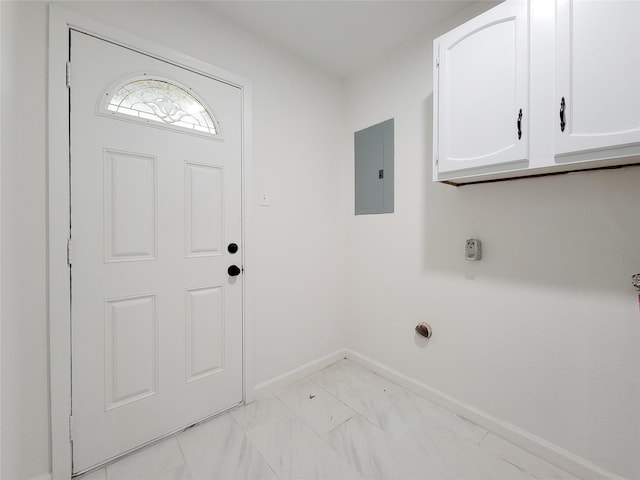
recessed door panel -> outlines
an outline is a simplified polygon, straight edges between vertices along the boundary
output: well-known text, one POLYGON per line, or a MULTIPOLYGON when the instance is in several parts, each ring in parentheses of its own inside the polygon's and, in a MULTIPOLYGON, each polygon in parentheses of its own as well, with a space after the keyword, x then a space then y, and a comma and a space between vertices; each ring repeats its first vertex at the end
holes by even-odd
POLYGON ((187 163, 185 175, 186 204, 185 225, 187 252, 187 256, 200 256, 221 255, 223 250, 222 245, 224 235, 223 208, 223 168, 213 166, 187 163))
POLYGON ((156 159, 152 156, 146 156, 105 150, 104 194, 105 214, 105 260, 109 262, 143 260, 152 260, 156 258, 156 235, 157 231, 156 204, 156 159))
POLYGON ((106 409, 109 410, 157 394, 157 375, 158 371, 156 295, 146 295, 137 297, 109 300, 105 302, 105 345, 106 409))
POLYGON ((448 129, 450 158, 457 160, 473 159, 477 157, 486 158, 513 147, 514 141, 514 123, 516 76, 516 27, 514 18, 508 18, 503 21, 486 26, 465 37, 446 51, 449 72, 448 97, 449 112, 448 123, 443 126, 448 129), (469 70, 474 72, 472 79, 469 78, 469 70))
POLYGON ((187 381, 190 382, 222 371, 224 367, 224 292, 224 286, 215 286, 188 290, 186 297, 187 381))

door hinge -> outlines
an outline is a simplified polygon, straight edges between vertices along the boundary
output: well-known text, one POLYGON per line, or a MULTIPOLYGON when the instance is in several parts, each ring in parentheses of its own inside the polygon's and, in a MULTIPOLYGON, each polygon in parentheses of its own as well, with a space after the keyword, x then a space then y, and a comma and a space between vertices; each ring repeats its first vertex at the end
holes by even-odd
POLYGON ((67 88, 70 88, 71 86, 71 62, 67 62, 66 65, 66 84, 67 88))
POLYGON ((381 168, 378 172, 378 177, 379 179, 383 179, 384 177, 384 170, 382 169, 381 168))
POLYGON ((72 238, 68 237, 67 248, 67 260, 68 266, 72 266, 73 247, 73 243, 72 238))
POLYGON ((71 414, 69 417, 69 438, 72 443, 73 441, 73 436, 74 424, 73 417, 71 414))
POLYGON ((440 64, 440 60, 439 57, 437 57, 435 63, 435 67, 438 68, 439 68, 440 64))

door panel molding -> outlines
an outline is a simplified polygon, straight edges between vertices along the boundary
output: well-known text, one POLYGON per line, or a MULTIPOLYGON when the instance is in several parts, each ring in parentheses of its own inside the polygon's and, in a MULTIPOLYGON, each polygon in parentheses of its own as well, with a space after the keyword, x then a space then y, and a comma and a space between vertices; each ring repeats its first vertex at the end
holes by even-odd
POLYGON ((49 189, 48 196, 48 259, 49 269, 48 298, 51 398, 51 436, 52 476, 57 479, 70 479, 72 474, 71 385, 70 271, 68 262, 71 258, 68 242, 70 215, 69 150, 69 96, 66 81, 66 64, 69 59, 70 29, 77 30, 114 43, 163 61, 237 87, 241 90, 242 104, 242 178, 243 284, 243 399, 249 403, 254 397, 254 339, 251 334, 254 321, 254 295, 252 269, 253 263, 254 217, 252 142, 252 83, 247 79, 153 42, 51 3, 49 9, 48 124, 49 189))
POLYGON ((105 249, 104 253, 105 263, 111 263, 127 261, 157 260, 157 201, 157 156, 115 151, 110 149, 104 149, 104 196, 105 210, 104 241, 105 249), (124 228, 119 229, 122 217, 131 225, 135 225, 139 230, 128 234, 124 228), (141 189, 145 195, 138 195, 141 189), (126 178, 134 180, 125 182, 126 178))

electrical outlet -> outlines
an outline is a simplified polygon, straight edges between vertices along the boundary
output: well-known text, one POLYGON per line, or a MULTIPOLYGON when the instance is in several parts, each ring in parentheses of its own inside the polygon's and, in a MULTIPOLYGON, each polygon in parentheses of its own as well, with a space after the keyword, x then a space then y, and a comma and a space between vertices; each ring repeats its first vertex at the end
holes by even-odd
POLYGON ((465 252, 465 259, 469 261, 477 261, 482 258, 481 243, 480 239, 469 239, 466 241, 465 252))

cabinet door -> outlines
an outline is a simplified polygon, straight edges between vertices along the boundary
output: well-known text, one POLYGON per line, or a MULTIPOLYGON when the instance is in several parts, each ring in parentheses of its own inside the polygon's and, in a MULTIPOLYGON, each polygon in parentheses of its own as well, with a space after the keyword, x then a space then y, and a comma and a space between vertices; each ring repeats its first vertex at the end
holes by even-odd
MULTIPOLYGON (((614 1, 557 0, 556 107, 555 152, 558 157, 568 154, 625 147, 631 155, 634 151, 640 152, 634 145, 640 146, 640 2, 634 0, 614 1), (564 118, 564 127, 561 126, 561 114, 564 118)), ((590 157, 595 159, 617 156, 625 153, 614 150, 590 157)))
POLYGON ((434 41, 434 65, 435 129, 434 134, 435 180, 445 178, 439 174, 467 169, 526 161, 528 153, 528 2, 515 0, 503 3, 442 36, 434 41))

